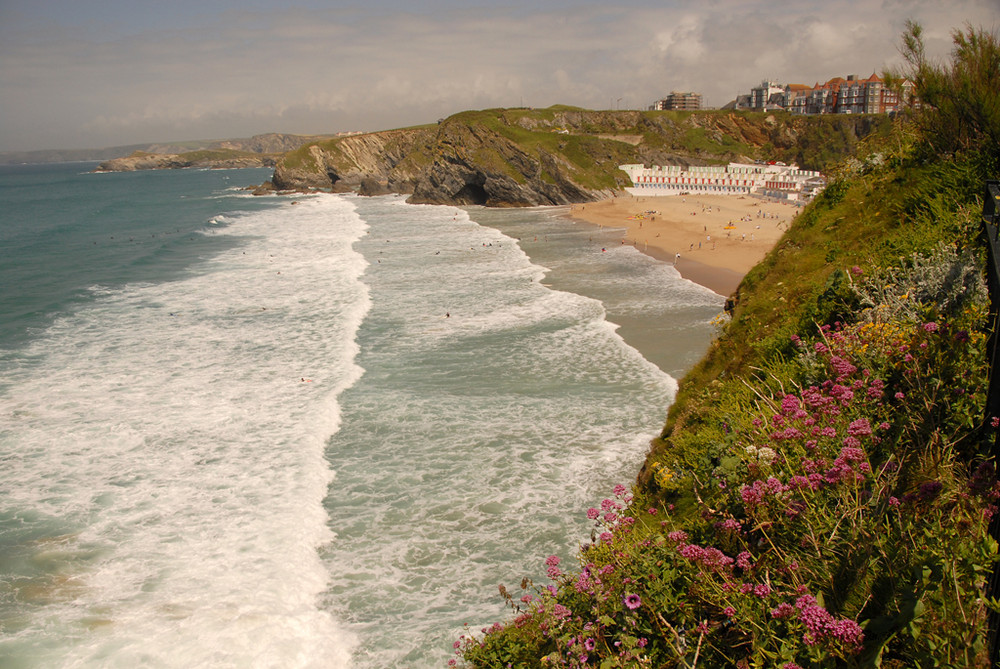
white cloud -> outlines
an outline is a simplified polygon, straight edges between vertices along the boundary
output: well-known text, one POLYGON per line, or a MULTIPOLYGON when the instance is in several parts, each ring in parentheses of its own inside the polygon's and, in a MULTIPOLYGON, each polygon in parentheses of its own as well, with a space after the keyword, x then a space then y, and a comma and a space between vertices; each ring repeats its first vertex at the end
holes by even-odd
POLYGON ((121 19, 128 29, 102 36, 94 23, 79 33, 42 16, 0 15, 0 149, 65 148, 205 137, 230 137, 270 131, 310 133, 376 129, 428 122, 463 109, 497 106, 567 104, 598 108, 618 105, 642 108, 675 88, 700 91, 708 104, 721 105, 766 77, 807 84, 853 73, 866 75, 900 61, 895 47, 906 18, 924 23, 930 52, 944 58, 950 49, 950 32, 967 21, 992 28, 996 0, 910 1, 884 0, 708 0, 703 2, 634 0, 627 6, 544 0, 537 6, 426 5, 393 11, 382 2, 342 9, 230 10, 212 15, 205 4, 195 19, 174 18, 166 31, 121 19))

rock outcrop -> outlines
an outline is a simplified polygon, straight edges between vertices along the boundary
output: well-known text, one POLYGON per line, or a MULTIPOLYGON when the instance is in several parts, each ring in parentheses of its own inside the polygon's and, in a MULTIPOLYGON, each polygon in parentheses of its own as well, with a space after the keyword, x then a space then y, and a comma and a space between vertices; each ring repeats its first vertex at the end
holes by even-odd
POLYGON ((446 203, 494 206, 522 206, 555 205, 590 201, 601 197, 606 193, 598 188, 588 188, 574 180, 574 165, 564 156, 540 146, 524 145, 486 126, 463 123, 445 123, 435 138, 435 151, 440 157, 432 162, 416 181, 410 201, 416 203, 446 203))
POLYGON ((365 181, 369 191, 377 186, 387 192, 412 193, 413 182, 421 170, 408 159, 427 144, 434 136, 429 128, 412 128, 348 136, 309 144, 284 155, 276 168, 272 181, 278 190, 305 190, 316 189, 344 192, 359 189, 365 181))

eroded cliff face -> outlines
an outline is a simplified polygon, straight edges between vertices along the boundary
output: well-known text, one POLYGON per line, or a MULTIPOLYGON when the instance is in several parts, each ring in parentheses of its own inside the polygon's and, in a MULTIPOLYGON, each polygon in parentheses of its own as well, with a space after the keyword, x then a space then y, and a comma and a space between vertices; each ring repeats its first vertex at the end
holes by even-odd
POLYGON ((302 190, 317 189, 341 192, 361 189, 405 193, 412 192, 413 183, 420 171, 408 158, 420 147, 432 139, 434 133, 429 129, 414 128, 355 135, 309 144, 286 154, 276 167, 272 182, 278 190, 302 190))
POLYGON ((494 206, 522 206, 555 205, 589 201, 602 197, 607 191, 584 187, 573 178, 573 164, 562 156, 541 146, 533 147, 522 145, 485 126, 450 122, 440 129, 435 139, 435 158, 416 180, 411 201, 417 203, 446 203, 494 206))
POLYGON ((629 184, 617 165, 629 163, 693 165, 769 159, 795 162, 809 169, 822 169, 822 162, 847 154, 857 140, 889 121, 883 117, 848 117, 828 118, 724 112, 682 113, 623 111, 591 111, 568 108, 553 108, 545 110, 494 110, 457 114, 433 126, 373 133, 311 143, 285 155, 276 166, 272 185, 279 190, 357 191, 363 194, 404 193, 415 203, 503 206, 557 205, 597 200, 629 184))

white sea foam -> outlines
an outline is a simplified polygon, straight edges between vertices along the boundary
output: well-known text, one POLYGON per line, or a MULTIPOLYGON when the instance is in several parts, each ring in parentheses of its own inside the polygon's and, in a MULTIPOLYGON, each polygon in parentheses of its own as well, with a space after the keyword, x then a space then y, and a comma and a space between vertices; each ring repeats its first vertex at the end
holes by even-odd
POLYGON ((15 371, 11 390, 0 398, 0 455, 6 467, 0 490, 5 512, 63 529, 61 535, 22 547, 34 559, 58 547, 52 568, 18 593, 36 605, 18 613, 15 631, 0 644, 0 656, 37 658, 41 666, 96 666, 325 667, 346 665, 355 640, 330 613, 316 606, 329 576, 316 551, 332 538, 321 503, 334 474, 323 454, 325 441, 340 428, 339 394, 359 379, 355 334, 370 305, 367 288, 358 280, 367 263, 351 246, 366 230, 350 202, 326 195, 262 212, 217 218, 226 225, 214 233, 246 236, 247 243, 208 262, 197 275, 180 281, 110 291, 72 316, 61 318, 27 353, 32 362, 15 371))
POLYGON ((326 602, 359 633, 358 667, 441 666, 465 621, 478 627, 504 615, 496 584, 515 585, 523 576, 542 577, 545 556, 555 551, 567 557, 590 533, 583 511, 616 483, 632 478, 676 388, 675 381, 622 341, 599 300, 541 285, 545 269, 531 262, 512 237, 469 220, 465 212, 445 207, 410 207, 392 199, 358 201, 358 212, 371 223, 371 233, 358 247, 372 263, 366 277, 374 304, 359 334, 365 377, 342 395, 345 422, 327 450, 339 473, 326 503, 337 538, 327 549, 332 581, 326 602))
POLYGON ((0 658, 32 658, 25 666, 390 667, 442 666, 465 622, 476 629, 505 615, 496 584, 515 585, 525 574, 544 582, 544 556, 554 552, 568 558, 591 531, 583 511, 611 489, 633 477, 676 389, 676 381, 623 340, 609 313, 644 315, 644 306, 680 333, 718 306, 716 297, 677 279, 672 268, 645 263, 631 250, 594 251, 537 212, 489 212, 404 204, 403 199, 318 196, 259 213, 206 214, 206 234, 242 241, 180 281, 95 289, 93 301, 55 323, 9 370, 0 397, 1 527, 17 527, 20 580, 0 584, 0 658), (488 223, 495 218, 553 230, 552 246, 544 261, 530 259, 513 237, 488 223))

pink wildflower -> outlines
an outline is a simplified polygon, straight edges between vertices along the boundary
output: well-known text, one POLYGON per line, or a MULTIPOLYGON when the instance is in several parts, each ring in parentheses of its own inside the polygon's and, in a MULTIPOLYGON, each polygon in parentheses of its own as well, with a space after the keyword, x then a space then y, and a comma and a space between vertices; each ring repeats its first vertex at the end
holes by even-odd
POLYGON ((729 518, 720 523, 720 527, 728 531, 735 532, 739 532, 742 528, 741 522, 733 518, 729 518))
POLYGON ((863 418, 851 422, 848 427, 848 434, 855 437, 867 436, 872 434, 872 429, 867 419, 863 418))
POLYGON ((792 616, 795 612, 795 607, 787 602, 783 602, 769 612, 773 619, 783 619, 792 616))
POLYGON ((846 378, 857 371, 857 367, 842 358, 838 356, 831 356, 830 361, 831 366, 838 380, 846 378))
POLYGON ((807 630, 803 637, 803 641, 808 645, 814 645, 825 638, 831 638, 850 646, 853 651, 859 650, 863 642, 864 636, 863 631, 855 621, 848 619, 837 620, 825 609, 818 605, 815 598, 807 594, 801 596, 796 602, 795 607, 799 612, 799 619, 805 626, 807 630))

